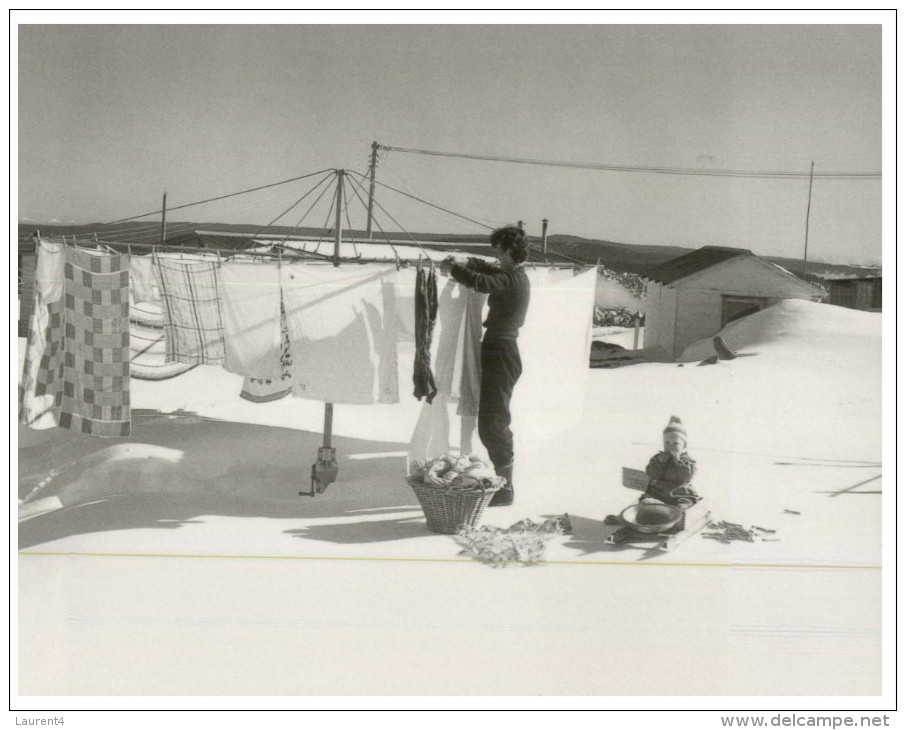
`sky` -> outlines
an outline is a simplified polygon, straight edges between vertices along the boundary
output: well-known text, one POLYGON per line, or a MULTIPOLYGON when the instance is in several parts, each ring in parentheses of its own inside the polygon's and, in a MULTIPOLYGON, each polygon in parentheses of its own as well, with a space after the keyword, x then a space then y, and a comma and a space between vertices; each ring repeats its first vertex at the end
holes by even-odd
MULTIPOLYGON (((738 246, 763 255, 802 257, 808 228, 808 259, 845 263, 880 263, 882 250, 881 179, 814 180, 810 204, 808 171, 878 173, 882 171, 882 25, 871 25, 615 25, 611 24, 333 25, 30 25, 18 24, 18 220, 22 222, 104 223, 158 210, 165 191, 168 208, 325 170, 367 171, 372 141, 388 146, 450 153, 629 166, 804 173, 797 179, 715 177, 550 167, 383 151, 378 164, 376 230, 475 233, 523 219, 530 234, 539 235, 545 217, 551 234, 569 234, 633 244, 738 246), (471 220, 466 220, 403 196, 383 185, 398 188, 471 220)), ((328 193, 304 216, 329 181, 298 202, 323 176, 168 214, 171 231, 181 220, 317 226, 331 223, 328 193)), ((348 225, 365 227, 364 190, 347 182, 348 225)), ((29 23, 56 22, 49 13, 29 19, 29 23)))

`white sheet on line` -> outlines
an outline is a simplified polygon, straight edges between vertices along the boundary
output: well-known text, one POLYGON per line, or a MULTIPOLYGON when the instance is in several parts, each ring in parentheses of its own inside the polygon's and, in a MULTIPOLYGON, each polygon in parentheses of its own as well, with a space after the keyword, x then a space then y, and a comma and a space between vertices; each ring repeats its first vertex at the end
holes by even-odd
POLYGON ((281 373, 280 282, 279 269, 270 262, 246 262, 224 261, 219 271, 219 279, 225 355, 223 366, 227 371, 245 376, 263 379, 279 379, 281 373))
POLYGON ((399 401, 397 353, 397 323, 395 281, 398 273, 395 266, 374 264, 334 266, 292 263, 281 266, 281 278, 291 347, 294 396, 339 404, 395 403, 399 401))

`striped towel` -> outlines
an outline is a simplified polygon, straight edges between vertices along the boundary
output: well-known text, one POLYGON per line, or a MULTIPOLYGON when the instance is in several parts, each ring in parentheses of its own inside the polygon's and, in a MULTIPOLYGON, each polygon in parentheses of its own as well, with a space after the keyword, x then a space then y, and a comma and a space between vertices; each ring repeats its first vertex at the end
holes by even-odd
MULTIPOLYGON (((66 247, 62 298, 47 305, 47 318, 43 337, 45 344, 33 388, 38 397, 52 396, 59 426, 88 435, 114 437, 129 436, 131 427, 129 360, 129 271, 128 256, 90 253, 66 247)), ((41 332, 29 333, 40 339, 41 332)))
POLYGON ((165 362, 223 365, 224 360, 224 345, 218 279, 218 261, 185 261, 155 256, 155 270, 161 297, 164 328, 167 345, 165 362))

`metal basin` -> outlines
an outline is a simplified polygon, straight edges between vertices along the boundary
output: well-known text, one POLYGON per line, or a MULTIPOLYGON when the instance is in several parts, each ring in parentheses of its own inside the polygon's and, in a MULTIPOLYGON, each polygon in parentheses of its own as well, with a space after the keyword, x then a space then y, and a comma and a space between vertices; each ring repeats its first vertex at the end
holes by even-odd
POLYGON ((668 530, 675 526, 683 516, 683 512, 680 508, 665 504, 644 503, 632 505, 621 512, 620 517, 624 524, 641 533, 654 534, 668 530))

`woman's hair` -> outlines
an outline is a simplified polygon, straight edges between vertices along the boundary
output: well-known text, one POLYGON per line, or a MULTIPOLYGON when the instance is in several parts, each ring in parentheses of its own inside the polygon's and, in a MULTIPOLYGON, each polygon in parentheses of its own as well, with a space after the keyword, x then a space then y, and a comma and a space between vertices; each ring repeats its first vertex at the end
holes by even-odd
POLYGON ((515 264, 519 264, 524 262, 528 255, 528 245, 525 233, 521 228, 514 226, 506 226, 493 231, 490 237, 492 247, 499 248, 510 255, 515 264))

